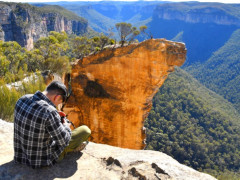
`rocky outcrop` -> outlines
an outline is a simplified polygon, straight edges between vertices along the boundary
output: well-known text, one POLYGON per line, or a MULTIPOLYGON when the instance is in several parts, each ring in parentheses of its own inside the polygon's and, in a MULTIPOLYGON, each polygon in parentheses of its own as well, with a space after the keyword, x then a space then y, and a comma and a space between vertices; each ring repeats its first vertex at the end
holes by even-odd
POLYGON ((238 16, 231 12, 236 10, 233 6, 225 4, 217 3, 206 3, 191 2, 187 3, 177 3, 163 4, 156 7, 153 14, 153 19, 174 20, 178 20, 183 21, 189 23, 213 23, 221 25, 235 25, 240 26, 240 20, 238 16))
POLYGON ((132 44, 128 46, 119 48, 109 48, 97 54, 91 55, 80 60, 72 67, 71 78, 71 88, 72 92, 64 109, 67 114, 69 119, 77 126, 84 124, 90 127, 92 134, 92 141, 94 142, 134 149, 144 149, 145 130, 143 126, 144 120, 147 117, 152 105, 152 98, 167 77, 168 74, 173 71, 175 65, 179 66, 184 63, 186 55, 185 44, 164 40, 166 39, 151 39, 138 44, 132 44))
POLYGON ((0 120, 0 176, 0 180, 25 179, 44 179, 48 180, 55 179, 76 179, 87 180, 91 179, 112 180, 132 180, 136 179, 145 180, 176 180, 216 180, 212 176, 202 173, 179 163, 169 156, 160 152, 152 151, 124 149, 101 144, 89 143, 86 149, 80 152, 69 153, 64 160, 54 166, 35 170, 25 165, 14 164, 13 159, 13 124, 0 120))
POLYGON ((0 40, 7 41, 17 41, 20 45, 25 47, 29 49, 33 48, 33 43, 41 37, 46 37, 50 31, 55 31, 59 32, 64 31, 69 34, 77 34, 77 35, 85 33, 88 25, 87 21, 69 12, 66 13, 66 10, 60 7, 52 6, 54 7, 35 7, 28 4, 14 3, 8 3, 0 2, 0 40))

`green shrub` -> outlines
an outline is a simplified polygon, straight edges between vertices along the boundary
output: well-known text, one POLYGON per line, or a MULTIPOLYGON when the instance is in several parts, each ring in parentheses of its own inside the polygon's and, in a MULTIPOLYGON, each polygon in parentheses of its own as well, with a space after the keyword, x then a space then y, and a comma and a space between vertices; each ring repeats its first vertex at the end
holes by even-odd
POLYGON ((0 115, 0 119, 3 119, 7 121, 13 122, 14 116, 14 111, 15 105, 18 99, 22 96, 26 94, 32 94, 36 92, 38 90, 43 91, 46 87, 46 86, 42 77, 38 74, 36 78, 33 74, 32 78, 33 77, 29 82, 23 82, 21 87, 15 88, 14 87, 10 88, 9 89, 3 80, 0 80, 0 110, 1 108, 0 115))

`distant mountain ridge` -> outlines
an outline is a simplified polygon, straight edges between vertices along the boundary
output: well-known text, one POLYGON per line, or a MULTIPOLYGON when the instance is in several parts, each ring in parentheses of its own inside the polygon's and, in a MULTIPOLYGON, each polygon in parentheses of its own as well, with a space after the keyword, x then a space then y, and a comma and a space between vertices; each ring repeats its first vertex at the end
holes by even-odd
POLYGON ((239 28, 239 24, 240 20, 239 17, 239 13, 232 14, 232 11, 230 14, 230 9, 233 9, 233 13, 237 8, 240 12, 240 6, 229 5, 225 4, 213 3, 187 3, 174 3, 162 4, 157 6, 153 13, 152 21, 147 24, 154 37, 163 37, 167 39, 173 39, 177 41, 180 41, 185 43, 188 50, 188 59, 185 66, 198 62, 204 63, 211 56, 213 52, 217 50, 224 45, 234 31, 239 28), (181 33, 181 39, 174 38, 181 33), (231 22, 230 19, 233 21, 230 25, 225 22, 231 22))
POLYGON ((107 32, 109 28, 111 28, 113 24, 117 23, 117 21, 106 16, 105 16, 94 9, 92 5, 75 6, 71 7, 67 5, 65 7, 82 17, 83 17, 88 20, 89 26, 95 30, 95 31, 100 32, 107 32))
POLYGON ((178 20, 183 21, 189 23, 213 23, 221 25, 233 25, 240 26, 240 8, 238 5, 217 3, 207 3, 189 2, 183 3, 185 2, 181 3, 169 3, 158 5, 154 11, 154 16, 156 16, 160 19, 171 20, 178 20))
MULTIPOLYGON (((107 2, 109 1, 100 1, 98 2, 62 2, 46 3, 49 4, 56 4, 65 8, 73 12, 74 12, 80 16, 85 18, 89 20, 89 24, 95 31, 102 32, 107 32, 109 28, 114 27, 116 23, 120 22, 129 21, 135 26, 135 22, 130 20, 132 19, 136 20, 136 16, 138 21, 144 21, 151 18, 153 10, 157 5, 163 2, 149 2, 141 1, 135 2, 113 1, 107 2)), ((34 4, 39 5, 40 4, 34 4)))

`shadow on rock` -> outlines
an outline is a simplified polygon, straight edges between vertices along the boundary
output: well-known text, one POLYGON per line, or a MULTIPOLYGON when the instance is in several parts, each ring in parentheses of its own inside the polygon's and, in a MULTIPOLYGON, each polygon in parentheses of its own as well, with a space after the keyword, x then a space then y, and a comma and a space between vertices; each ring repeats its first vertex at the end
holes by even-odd
POLYGON ((77 160, 82 157, 82 153, 78 152, 79 153, 71 153, 66 156, 62 161, 56 164, 52 167, 49 167, 37 169, 32 169, 32 168, 25 165, 19 164, 15 164, 13 160, 0 166, 0 180, 24 179, 30 179, 39 180, 37 179, 51 180, 55 178, 68 178, 75 174, 78 168, 77 160))

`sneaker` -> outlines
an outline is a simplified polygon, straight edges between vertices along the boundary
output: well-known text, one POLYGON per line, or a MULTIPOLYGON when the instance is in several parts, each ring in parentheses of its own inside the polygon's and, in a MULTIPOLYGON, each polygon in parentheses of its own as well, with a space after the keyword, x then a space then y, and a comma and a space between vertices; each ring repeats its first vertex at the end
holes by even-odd
POLYGON ((81 145, 74 150, 76 152, 80 152, 85 149, 87 145, 89 142, 88 141, 84 141, 81 145))

